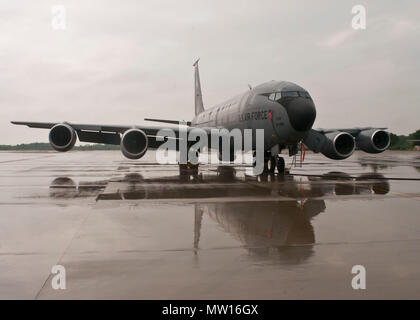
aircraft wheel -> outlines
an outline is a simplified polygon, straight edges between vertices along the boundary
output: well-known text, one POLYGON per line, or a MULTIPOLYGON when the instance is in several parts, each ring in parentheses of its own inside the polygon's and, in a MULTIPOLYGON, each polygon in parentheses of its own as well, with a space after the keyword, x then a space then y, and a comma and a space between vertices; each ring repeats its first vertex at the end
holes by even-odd
POLYGON ((266 162, 265 169, 266 167, 266 172, 272 174, 275 172, 276 164, 276 160, 274 156, 269 156, 266 162))
POLYGON ((280 174, 284 174, 285 170, 285 161, 283 157, 277 157, 276 162, 277 172, 280 174))

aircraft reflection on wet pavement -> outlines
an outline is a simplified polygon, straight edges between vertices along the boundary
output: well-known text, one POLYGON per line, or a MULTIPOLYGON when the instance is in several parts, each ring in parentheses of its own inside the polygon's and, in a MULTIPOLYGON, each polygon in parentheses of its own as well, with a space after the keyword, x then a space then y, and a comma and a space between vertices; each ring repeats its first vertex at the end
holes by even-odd
POLYGON ((260 259, 269 258, 279 259, 284 263, 299 263, 311 256, 313 252, 313 245, 315 241, 314 229, 311 223, 311 219, 326 209, 324 200, 314 200, 310 199, 305 201, 267 201, 245 202, 230 202, 195 204, 194 247, 198 251, 202 219, 204 214, 208 215, 214 221, 225 231, 237 239, 250 254, 260 259))
POLYGON ((200 175, 151 178, 144 179, 139 173, 130 173, 121 178, 115 178, 108 181, 84 182, 77 184, 71 179, 64 177, 55 179, 50 185, 50 196, 56 198, 96 197, 96 201, 107 200, 126 200, 188 198, 192 199, 207 198, 206 202, 195 202, 194 229, 194 251, 198 254, 203 215, 207 215, 221 227, 225 232, 230 234, 246 248, 249 254, 259 259, 279 260, 287 264, 294 264, 303 262, 313 254, 313 245, 315 241, 315 232, 310 220, 327 209, 323 196, 362 195, 386 195, 390 190, 388 180, 381 175, 374 173, 362 174, 355 178, 341 172, 332 172, 319 176, 312 176, 305 180, 290 176, 273 176, 250 180, 238 178, 234 167, 219 167, 214 173, 207 176, 200 175), (244 201, 244 197, 253 196, 268 197, 263 200, 244 201), (225 202, 219 197, 236 197, 225 202), (117 184, 108 192, 108 184, 117 184))
POLYGON ((82 182, 78 184, 68 177, 58 177, 50 184, 50 196, 57 198, 70 198, 96 196, 96 200, 130 200, 153 199, 195 199, 227 197, 273 197, 279 196, 291 198, 313 198, 336 195, 386 195, 390 190, 389 182, 383 175, 376 173, 368 173, 353 177, 341 172, 332 172, 319 176, 310 176, 305 180, 295 176, 261 176, 257 178, 237 177, 235 167, 219 167, 210 175, 177 175, 165 177, 145 178, 139 173, 129 173, 120 178, 90 182, 82 182))

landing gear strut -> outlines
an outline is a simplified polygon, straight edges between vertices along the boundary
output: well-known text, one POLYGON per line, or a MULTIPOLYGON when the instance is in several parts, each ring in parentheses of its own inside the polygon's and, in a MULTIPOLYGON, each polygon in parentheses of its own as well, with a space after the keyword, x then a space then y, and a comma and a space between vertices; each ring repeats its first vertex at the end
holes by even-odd
MULTIPOLYGON (((274 174, 277 167, 277 173, 280 174, 284 174, 285 170, 285 162, 284 158, 279 155, 273 156, 270 152, 266 152, 264 155, 264 169, 263 173, 266 174, 274 174)), ((255 151, 254 153, 254 158, 255 156, 255 151)), ((254 165, 255 167, 255 162, 254 165)))

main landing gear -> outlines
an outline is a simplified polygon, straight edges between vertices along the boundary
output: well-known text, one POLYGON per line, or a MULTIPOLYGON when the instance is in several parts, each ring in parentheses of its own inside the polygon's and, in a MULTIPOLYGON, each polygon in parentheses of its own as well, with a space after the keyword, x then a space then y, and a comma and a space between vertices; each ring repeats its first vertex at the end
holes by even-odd
POLYGON ((179 172, 180 176, 189 175, 197 175, 198 173, 199 163, 195 164, 188 162, 185 164, 179 164, 179 172))
MULTIPOLYGON (((263 174, 273 174, 276 172, 276 168, 278 174, 284 174, 285 172, 285 162, 284 158, 279 155, 272 156, 270 152, 265 152, 264 157, 264 167, 263 174)), ((254 153, 254 159, 255 157, 255 151, 254 153)), ((255 167, 255 163, 254 161, 254 165, 255 167)))
MULTIPOLYGON (((185 162, 187 163, 179 163, 179 172, 180 176, 186 176, 190 175, 194 176, 198 174, 199 165, 198 160, 197 162, 198 163, 193 163, 189 161, 185 162)), ((197 151, 196 150, 195 155, 197 160, 199 157, 199 152, 197 151)))
POLYGON ((284 174, 285 172, 285 162, 284 158, 279 155, 277 155, 276 158, 276 164, 277 172, 280 174, 284 174))
MULTIPOLYGON (((277 169, 277 173, 281 175, 285 173, 285 162, 284 158, 279 155, 281 154, 273 155, 268 150, 264 154, 264 163, 263 174, 274 174, 277 169)), ((198 172, 199 163, 194 163, 188 162, 184 164, 179 164, 179 170, 181 175, 197 174, 198 172)), ((234 152, 230 157, 230 162, 234 162, 235 158, 234 152)), ((219 152, 219 160, 222 160, 222 156, 219 152)), ((254 159, 256 159, 256 151, 253 154, 254 159)), ((256 164, 254 160, 254 167, 256 164)), ((198 151, 196 155, 198 157, 198 151)))

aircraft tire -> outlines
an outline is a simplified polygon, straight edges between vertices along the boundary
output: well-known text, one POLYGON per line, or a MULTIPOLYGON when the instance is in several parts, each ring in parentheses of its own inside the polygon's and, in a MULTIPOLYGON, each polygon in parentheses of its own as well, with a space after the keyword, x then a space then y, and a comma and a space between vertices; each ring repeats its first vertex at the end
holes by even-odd
POLYGON ((274 156, 270 156, 267 160, 265 165, 266 171, 267 173, 272 174, 275 172, 276 166, 276 160, 274 156))
POLYGON ((285 161, 283 157, 277 157, 276 162, 277 172, 280 174, 284 174, 285 170, 285 161))

